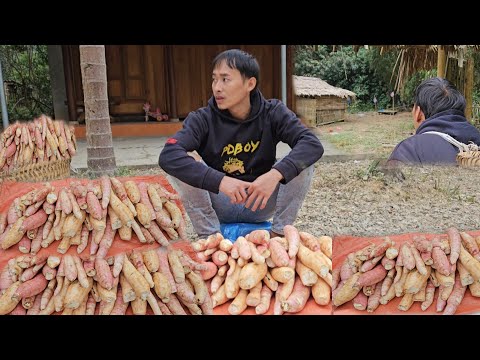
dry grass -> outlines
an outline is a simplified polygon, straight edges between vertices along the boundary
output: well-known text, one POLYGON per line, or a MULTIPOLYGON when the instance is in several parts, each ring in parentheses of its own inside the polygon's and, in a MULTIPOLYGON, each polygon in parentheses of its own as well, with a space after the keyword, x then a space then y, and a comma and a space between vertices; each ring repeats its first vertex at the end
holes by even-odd
POLYGON ((314 131, 319 133, 339 149, 349 154, 375 154, 381 157, 387 157, 398 143, 414 133, 414 129, 410 112, 402 112, 395 115, 382 115, 372 112, 359 114, 348 114, 346 121, 319 127, 314 131))

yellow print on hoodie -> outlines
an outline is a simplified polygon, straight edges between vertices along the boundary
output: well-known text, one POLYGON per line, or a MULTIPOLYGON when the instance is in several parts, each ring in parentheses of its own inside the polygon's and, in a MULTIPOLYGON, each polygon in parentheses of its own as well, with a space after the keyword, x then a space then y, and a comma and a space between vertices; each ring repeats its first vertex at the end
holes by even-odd
POLYGON ((223 170, 227 173, 232 174, 238 171, 240 174, 244 174, 245 172, 244 166, 242 161, 236 158, 230 158, 224 163, 223 170))
POLYGON ((249 152, 253 153, 258 147, 260 143, 260 141, 252 142, 254 141, 250 141, 243 145, 241 144, 243 143, 236 143, 235 145, 231 144, 226 145, 223 149, 221 156, 222 158, 225 153, 228 155, 232 155, 235 156, 240 153, 244 152, 248 153, 249 152))
MULTIPOLYGON (((245 144, 239 143, 234 144, 236 145, 230 144, 226 145, 223 149, 221 156, 223 157, 224 154, 236 156, 238 154, 242 152, 248 152, 253 153, 258 147, 261 141, 252 142, 254 141, 250 141, 245 144)), ((237 172, 241 174, 245 173, 244 165, 243 161, 240 160, 235 157, 230 157, 224 162, 223 169, 226 173, 233 174, 237 172)))

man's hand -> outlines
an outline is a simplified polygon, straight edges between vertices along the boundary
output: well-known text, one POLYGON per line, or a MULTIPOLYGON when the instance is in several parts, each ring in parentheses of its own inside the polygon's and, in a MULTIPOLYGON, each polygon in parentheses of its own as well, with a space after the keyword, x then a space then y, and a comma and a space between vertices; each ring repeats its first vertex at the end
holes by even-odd
POLYGON ((270 197, 275 190, 278 184, 283 178, 282 174, 276 169, 271 169, 270 171, 264 174, 259 177, 253 182, 251 184, 248 191, 248 199, 245 206, 249 208, 252 204, 255 199, 255 202, 251 210, 256 211, 259 206, 262 211, 264 209, 270 197))
POLYGON ((247 195, 246 191, 251 185, 251 183, 239 180, 228 176, 224 176, 219 186, 219 190, 230 198, 232 204, 237 204, 244 203, 247 199, 247 195))

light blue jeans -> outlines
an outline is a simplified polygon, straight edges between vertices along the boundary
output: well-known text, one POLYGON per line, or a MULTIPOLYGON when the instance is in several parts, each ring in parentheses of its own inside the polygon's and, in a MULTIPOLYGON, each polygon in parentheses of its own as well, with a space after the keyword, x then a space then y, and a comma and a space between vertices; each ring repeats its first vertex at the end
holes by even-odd
POLYGON ((310 188, 314 171, 314 164, 303 171, 286 185, 279 184, 268 201, 266 207, 262 210, 258 208, 254 213, 243 204, 232 204, 227 196, 221 192, 217 194, 189 185, 172 176, 168 176, 170 181, 181 197, 182 202, 198 236, 203 238, 220 231, 220 223, 234 223, 238 222, 255 223, 267 221, 273 217, 271 230, 279 234, 284 234, 283 229, 284 225, 293 224, 302 205, 306 195, 310 188))

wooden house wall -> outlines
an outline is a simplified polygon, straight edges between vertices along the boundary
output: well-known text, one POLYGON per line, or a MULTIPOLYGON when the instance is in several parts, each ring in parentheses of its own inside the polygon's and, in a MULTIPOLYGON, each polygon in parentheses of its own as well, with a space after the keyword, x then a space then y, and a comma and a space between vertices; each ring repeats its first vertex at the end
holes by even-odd
MULTIPOLYGON (((260 89, 266 98, 281 98, 281 62, 279 45, 192 45, 105 45, 107 69, 108 89, 110 104, 110 112, 112 116, 129 116, 142 114, 144 101, 149 101, 154 111, 158 106, 162 113, 168 114, 170 118, 185 118, 190 111, 206 105, 212 94, 211 85, 212 60, 218 53, 229 48, 239 48, 251 53, 256 57, 260 65, 260 89)), ((83 104, 83 95, 78 45, 63 45, 66 84, 70 118, 75 120, 83 104)), ((291 77, 293 66, 289 64, 287 71, 288 106, 292 107, 294 100, 291 95, 291 77)), ((291 60, 293 54, 289 51, 286 58, 291 60)))

